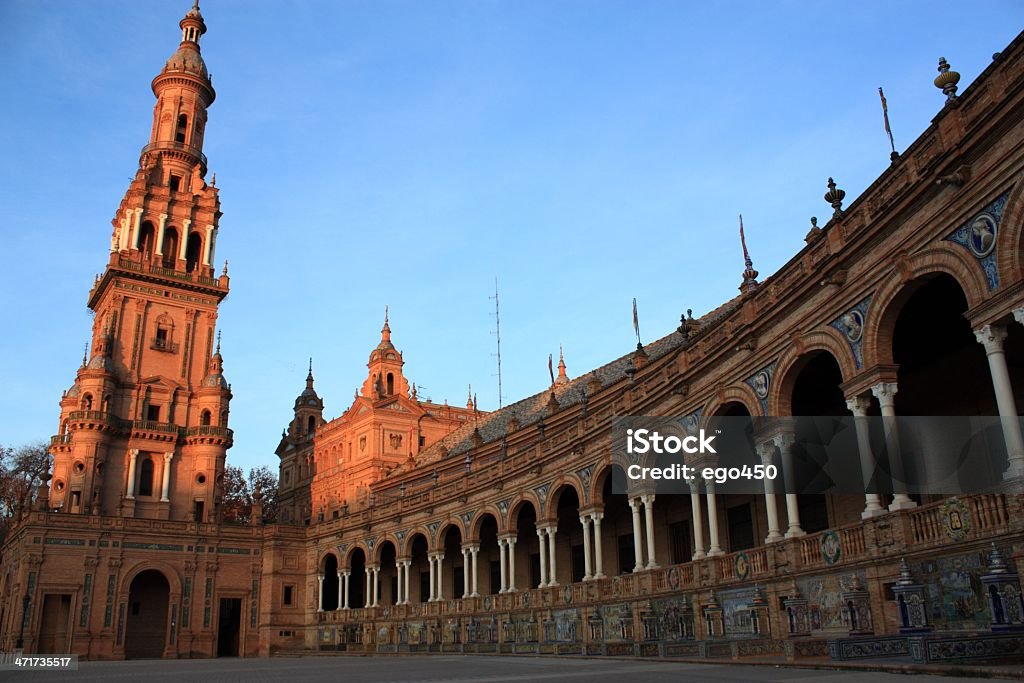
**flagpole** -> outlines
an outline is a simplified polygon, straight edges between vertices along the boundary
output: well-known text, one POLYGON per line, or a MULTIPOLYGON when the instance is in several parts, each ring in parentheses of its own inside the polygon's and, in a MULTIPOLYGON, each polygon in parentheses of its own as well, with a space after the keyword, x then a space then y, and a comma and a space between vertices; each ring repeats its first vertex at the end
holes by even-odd
POLYGON ((641 337, 640 336, 639 324, 637 306, 637 301, 635 297, 633 299, 633 323, 636 336, 637 340, 637 350, 642 349, 641 337))
POLYGON ((878 90, 882 106, 885 129, 890 142, 891 151, 890 158, 891 162, 895 162, 899 158, 899 154, 895 149, 893 136, 890 125, 887 107, 887 101, 884 95, 883 88, 879 86, 878 90))

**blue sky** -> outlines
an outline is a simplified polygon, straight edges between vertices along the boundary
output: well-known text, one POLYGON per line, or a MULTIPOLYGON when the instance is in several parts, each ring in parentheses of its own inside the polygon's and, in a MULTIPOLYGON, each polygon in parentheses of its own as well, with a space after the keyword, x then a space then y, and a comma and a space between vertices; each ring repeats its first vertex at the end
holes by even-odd
MULTIPOLYGON (((375 0, 371 2, 216 0, 201 4, 209 29, 202 48, 219 96, 210 111, 205 150, 220 189, 224 213, 216 253, 231 262, 232 290, 220 314, 236 441, 228 460, 244 466, 277 464, 273 452, 313 355, 317 386, 331 418, 348 407, 389 303, 394 342, 405 354, 407 374, 431 399, 463 404, 471 382, 484 410, 498 405, 492 294, 496 276, 501 287, 503 372, 506 404, 547 386, 547 357, 562 344, 573 377, 632 349, 631 300, 637 297, 645 342, 671 332, 685 308, 701 314, 735 295, 743 269, 736 215, 743 212, 749 248, 763 279, 800 250, 812 215, 826 219, 825 182, 832 175, 851 201, 889 165, 877 87, 885 88, 898 150, 921 134, 944 101, 933 84, 938 56, 946 56, 966 87, 1024 25, 1024 3, 990 1, 945 7, 931 2, 624 2, 540 0, 437 2, 375 0)), ((16 445, 56 433, 59 394, 71 384, 92 324, 84 300, 95 274, 107 260, 111 219, 147 141, 154 102, 149 83, 178 45, 178 23, 190 1, 0 0, 3 52, 0 150, 3 264, 0 270, 0 444, 16 445)))

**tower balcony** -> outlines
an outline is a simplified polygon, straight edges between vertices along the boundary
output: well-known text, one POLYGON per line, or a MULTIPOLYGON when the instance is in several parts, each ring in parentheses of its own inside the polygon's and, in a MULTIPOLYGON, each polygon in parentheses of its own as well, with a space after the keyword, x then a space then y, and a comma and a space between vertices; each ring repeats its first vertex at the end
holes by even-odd
POLYGON ((158 141, 147 145, 142 148, 140 155, 140 166, 144 166, 145 159, 151 154, 181 161, 187 163, 199 163, 202 176, 207 172, 207 157, 200 149, 182 142, 172 141, 158 141))

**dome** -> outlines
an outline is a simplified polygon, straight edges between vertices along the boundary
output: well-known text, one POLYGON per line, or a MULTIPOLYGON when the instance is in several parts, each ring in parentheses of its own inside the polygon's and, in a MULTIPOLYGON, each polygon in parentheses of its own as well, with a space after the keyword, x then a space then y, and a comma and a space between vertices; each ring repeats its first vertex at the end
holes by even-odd
POLYGON ((183 43, 166 63, 163 71, 184 71, 198 75, 205 79, 209 78, 208 70, 204 60, 194 44, 188 43, 183 43))

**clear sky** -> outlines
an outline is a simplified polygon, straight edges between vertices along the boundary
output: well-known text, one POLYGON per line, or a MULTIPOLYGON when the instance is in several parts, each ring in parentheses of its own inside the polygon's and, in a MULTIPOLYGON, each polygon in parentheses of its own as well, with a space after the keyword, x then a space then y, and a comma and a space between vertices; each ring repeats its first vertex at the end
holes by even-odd
MULTIPOLYGON (((549 383, 546 358, 563 344, 571 377, 632 350, 631 300, 637 297, 645 342, 671 332, 685 308, 701 314, 737 294, 743 268, 736 217, 742 211, 754 265, 765 278, 801 248, 813 214, 825 222, 831 211, 822 198, 830 174, 852 201, 890 163, 876 87, 885 87, 897 149, 903 149, 925 129, 944 101, 933 84, 938 56, 946 56, 966 87, 1024 26, 1024 4, 1017 0, 955 4, 927 2, 437 1, 211 0, 201 4, 208 27, 202 49, 219 96, 209 113, 205 148, 223 200, 217 259, 229 258, 232 290, 220 313, 226 374, 233 386, 231 463, 276 466, 275 446, 303 384, 309 355, 328 418, 349 406, 389 304, 394 343, 405 353, 406 373, 432 400, 464 404, 470 382, 483 410, 498 407, 492 291, 499 278, 505 403, 542 390, 549 383)), ((0 0, 3 56, 0 148, 3 264, 0 279, 0 444, 17 445, 56 433, 60 392, 71 385, 91 328, 85 294, 107 260, 112 217, 148 138, 154 101, 149 84, 179 43, 178 23, 190 0, 0 0)))

